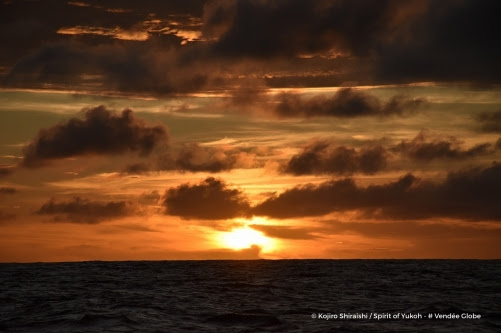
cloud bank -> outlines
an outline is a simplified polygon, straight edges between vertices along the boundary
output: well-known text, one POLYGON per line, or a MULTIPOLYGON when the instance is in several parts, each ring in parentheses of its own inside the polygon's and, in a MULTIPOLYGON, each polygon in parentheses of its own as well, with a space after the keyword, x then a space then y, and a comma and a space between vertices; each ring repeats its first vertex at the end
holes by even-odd
MULTIPOLYGON (((161 4, 149 1, 141 8, 129 1, 120 3, 118 11, 98 5, 70 6, 64 1, 52 1, 51 10, 36 2, 18 4, 9 2, 1 4, 6 19, 0 28, 0 42, 10 51, 0 55, 0 66, 8 69, 1 82, 6 87, 43 87, 47 84, 57 86, 70 82, 77 87, 89 87, 88 82, 95 83, 99 89, 155 95, 190 92, 235 87, 244 79, 252 78, 273 87, 344 86, 351 81, 361 84, 392 84, 429 81, 452 82, 499 83, 501 75, 501 48, 497 42, 498 13, 501 7, 497 1, 457 0, 382 0, 350 1, 317 0, 313 3, 297 0, 259 1, 252 0, 236 1, 213 1, 165 2, 161 4), (94 79, 89 81, 89 74, 94 75, 94 79), (52 15, 56 10, 60 15, 52 15)), ((283 114, 287 112, 295 98, 284 98, 283 114)), ((382 107, 380 113, 394 111, 382 107)))
POLYGON ((385 117, 393 115, 397 115, 401 116, 411 114, 423 106, 427 102, 423 99, 412 99, 402 96, 394 96, 388 102, 383 102, 374 96, 352 88, 342 88, 331 96, 319 95, 306 99, 297 94, 283 93, 278 97, 278 101, 275 111, 279 117, 303 117, 326 116, 344 118, 350 118, 366 116, 376 116, 385 117))
POLYGON ((350 178, 325 182, 319 185, 305 185, 292 188, 271 197, 254 207, 253 212, 256 215, 266 216, 274 218, 288 218, 325 215, 334 212, 357 211, 361 217, 400 219, 456 218, 475 221, 484 220, 501 221, 501 215, 498 199, 501 195, 501 164, 496 164, 486 169, 475 168, 462 171, 449 173, 444 182, 436 183, 421 180, 410 174, 404 176, 396 181, 381 185, 359 186, 350 178))

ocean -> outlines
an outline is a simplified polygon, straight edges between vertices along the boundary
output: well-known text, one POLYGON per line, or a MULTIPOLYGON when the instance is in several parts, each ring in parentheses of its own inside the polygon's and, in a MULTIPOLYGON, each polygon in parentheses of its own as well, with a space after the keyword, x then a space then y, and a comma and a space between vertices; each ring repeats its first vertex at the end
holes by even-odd
POLYGON ((150 261, 0 264, 0 331, 5 332, 425 332, 501 332, 501 260, 276 260, 222 261, 150 261))

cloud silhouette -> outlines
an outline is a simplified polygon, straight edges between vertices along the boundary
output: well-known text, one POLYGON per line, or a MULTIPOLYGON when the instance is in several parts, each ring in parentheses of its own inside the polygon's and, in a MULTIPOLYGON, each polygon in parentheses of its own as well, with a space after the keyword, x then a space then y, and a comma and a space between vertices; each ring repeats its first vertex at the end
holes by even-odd
POLYGON ((106 90, 158 95, 238 86, 241 77, 256 77, 274 87, 339 86, 348 82, 376 84, 429 81, 499 83, 501 47, 496 43, 498 18, 495 14, 501 10, 501 6, 497 1, 413 0, 400 1, 392 0, 341 1, 321 0, 310 3, 300 0, 256 1, 251 0, 237 1, 208 1, 168 2, 160 4, 148 0, 141 8, 129 1, 120 2, 120 13, 101 5, 75 6, 56 0, 49 9, 35 2, 27 4, 2 3, 1 11, 6 14, 0 32, 0 42, 10 51, 0 55, 0 65, 8 70, 2 81, 3 86, 39 88, 47 84, 61 85, 70 82, 76 86, 89 88, 89 73, 98 73, 91 81, 106 90))
POLYGON ((454 218, 476 221, 485 220, 501 221, 501 215, 498 199, 501 195, 501 164, 496 164, 486 169, 475 168, 449 173, 444 181, 437 183, 421 180, 409 173, 396 181, 385 184, 362 187, 356 184, 354 180, 350 178, 325 182, 319 185, 309 185, 298 186, 287 190, 280 194, 272 196, 254 207, 253 211, 255 215, 267 216, 275 218, 287 218, 311 216, 322 216, 333 212, 356 211, 362 217, 394 219, 425 219, 437 217, 454 218))
POLYGON ((414 160, 429 161, 436 159, 453 159, 457 160, 471 158, 488 154, 494 152, 492 144, 486 143, 476 145, 468 149, 461 149, 461 143, 456 137, 450 136, 442 136, 433 134, 426 130, 422 130, 415 138, 409 141, 405 140, 402 141, 391 150, 396 152, 400 152, 414 160))
POLYGON ((376 145, 363 148, 359 150, 343 146, 337 146, 330 142, 317 140, 304 148, 302 152, 293 156, 287 163, 283 169, 284 172, 297 175, 314 174, 326 174, 349 175, 355 173, 373 174, 386 168, 389 153, 380 145, 376 145))
POLYGON ((283 93, 278 96, 278 103, 274 110, 279 117, 304 117, 325 116, 345 118, 349 118, 367 116, 378 116, 385 117, 393 115, 397 115, 402 116, 414 112, 425 104, 427 100, 420 98, 411 99, 403 96, 394 96, 389 101, 385 102, 374 96, 352 88, 342 88, 331 96, 319 95, 306 99, 297 94, 289 93, 283 93))
POLYGON ((119 116, 102 106, 85 110, 85 119, 74 118, 49 128, 41 129, 37 136, 24 148, 24 155, 21 165, 27 167, 40 167, 50 160, 88 154, 113 154, 129 152, 138 152, 142 155, 148 155, 156 145, 167 140, 167 132, 163 126, 148 126, 140 119, 134 117, 132 110, 128 109, 123 110, 119 116))
POLYGON ((213 47, 216 53, 223 56, 265 58, 292 57, 304 54, 313 54, 331 51, 348 52, 357 55, 366 55, 386 38, 397 34, 403 30, 422 9, 408 2, 384 1, 366 1, 362 2, 321 0, 311 3, 299 0, 281 0, 273 2, 257 1, 214 1, 204 8, 204 35, 217 40, 213 47), (400 24, 400 30, 394 29, 400 24))
POLYGON ((167 190, 164 195, 163 204, 166 208, 166 214, 179 216, 185 219, 204 219, 208 220, 227 219, 249 215, 250 205, 243 192, 237 189, 230 189, 224 181, 211 177, 209 177, 198 184, 183 184, 167 190))
POLYGON ((377 82, 458 81, 499 82, 501 67, 497 60, 501 55, 501 47, 496 42, 497 12, 501 11, 501 4, 495 1, 482 1, 468 0, 459 2, 451 0, 412 1, 372 0, 359 2, 319 0, 313 4, 298 0, 269 1, 216 1, 207 6, 204 15, 204 31, 207 37, 217 40, 211 48, 222 57, 264 59, 289 59, 307 55, 331 56, 333 65, 349 57, 358 59, 364 65, 344 67, 351 77, 355 77, 362 67, 368 67, 367 76, 371 76, 377 82))
POLYGON ((87 224, 96 224, 108 220, 138 214, 140 211, 139 207, 131 202, 127 201, 109 201, 105 202, 88 200, 78 197, 76 197, 71 200, 65 201, 58 201, 51 199, 42 205, 36 213, 40 215, 55 215, 53 222, 69 222, 87 224))

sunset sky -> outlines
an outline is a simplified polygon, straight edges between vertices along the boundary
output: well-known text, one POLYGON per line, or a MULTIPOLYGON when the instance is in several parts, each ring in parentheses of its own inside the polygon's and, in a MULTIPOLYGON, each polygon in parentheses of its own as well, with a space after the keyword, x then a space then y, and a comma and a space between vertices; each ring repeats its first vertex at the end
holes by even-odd
POLYGON ((2 1, 0 8, 0 262, 108 260, 348 258, 501 258, 501 46, 499 34, 500 1, 476 0, 360 0, 124 1, 2 1))

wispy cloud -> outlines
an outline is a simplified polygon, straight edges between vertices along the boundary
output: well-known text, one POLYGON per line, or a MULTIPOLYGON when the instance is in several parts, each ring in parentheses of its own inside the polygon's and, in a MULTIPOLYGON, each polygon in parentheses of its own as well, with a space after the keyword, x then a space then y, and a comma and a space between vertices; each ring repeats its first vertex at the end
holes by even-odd
POLYGON ((480 113, 476 118, 477 120, 480 124, 480 130, 484 132, 494 132, 501 133, 501 110, 496 111, 480 113))
POLYGON ((113 219, 138 214, 141 210, 137 205, 127 201, 109 201, 105 202, 97 201, 93 201, 78 197, 76 197, 68 201, 58 201, 52 199, 43 204, 37 212, 40 215, 54 215, 53 222, 65 222, 89 224, 94 224, 113 219))
POLYGON ((84 26, 76 26, 74 27, 69 27, 61 28, 56 32, 60 34, 71 35, 88 34, 92 35, 109 36, 117 39, 139 41, 144 41, 149 38, 149 34, 145 31, 130 30, 126 30, 117 27, 113 28, 96 27, 84 26))
POLYGON ((400 142, 399 144, 392 148, 393 151, 400 152, 414 160, 423 161, 430 161, 436 159, 443 159, 460 160, 493 153, 493 145, 489 143, 478 144, 468 149, 462 149, 460 140, 453 136, 445 136, 436 134, 426 130, 422 130, 416 137, 411 140, 405 140, 400 142))

